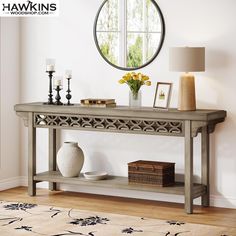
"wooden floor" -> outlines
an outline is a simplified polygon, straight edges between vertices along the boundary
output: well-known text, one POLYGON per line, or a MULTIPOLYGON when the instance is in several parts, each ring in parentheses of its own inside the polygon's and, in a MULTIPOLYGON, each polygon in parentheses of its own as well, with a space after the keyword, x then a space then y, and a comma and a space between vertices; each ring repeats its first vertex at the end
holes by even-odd
POLYGON ((196 223, 219 226, 233 227, 236 235, 236 210, 232 209, 218 208, 213 207, 205 208, 197 206, 194 207, 194 214, 190 215, 185 214, 183 208, 183 204, 166 203, 154 201, 143 200, 124 198, 78 193, 56 191, 52 192, 44 189, 37 189, 37 196, 33 197, 29 197, 27 194, 27 189, 23 187, 16 188, 0 192, 0 200, 11 201, 20 201, 30 203, 35 203, 45 205, 49 205, 68 208, 74 208, 95 211, 99 211, 120 214, 137 216, 155 218, 169 220, 174 220, 183 221, 191 223, 196 223))

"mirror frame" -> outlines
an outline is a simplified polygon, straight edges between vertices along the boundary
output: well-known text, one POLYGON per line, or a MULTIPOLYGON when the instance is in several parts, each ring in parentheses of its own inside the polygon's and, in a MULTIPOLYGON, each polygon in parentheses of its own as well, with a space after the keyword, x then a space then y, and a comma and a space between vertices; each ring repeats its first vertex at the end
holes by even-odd
POLYGON ((151 59, 142 65, 138 67, 132 68, 130 68, 118 66, 112 63, 103 55, 99 46, 99 45, 96 32, 97 24, 98 19, 101 11, 106 2, 110 0, 104 0, 104 1, 100 7, 96 15, 94 23, 93 32, 94 39, 97 49, 102 57, 107 63, 116 68, 120 70, 129 71, 137 70, 147 66, 148 65, 153 62, 160 52, 160 51, 162 48, 164 41, 166 29, 165 28, 165 23, 163 15, 161 10, 155 0, 151 0, 159 14, 162 27, 162 33, 159 44, 157 50, 151 59))

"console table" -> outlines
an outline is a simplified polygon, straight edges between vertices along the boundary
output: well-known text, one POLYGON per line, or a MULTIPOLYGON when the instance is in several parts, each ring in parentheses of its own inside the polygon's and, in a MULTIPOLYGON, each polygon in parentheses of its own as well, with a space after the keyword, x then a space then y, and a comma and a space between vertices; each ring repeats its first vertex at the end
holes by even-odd
POLYGON ((220 110, 201 110, 185 112, 181 112, 175 109, 163 110, 159 110, 152 108, 144 107, 136 109, 132 109, 124 106, 119 106, 115 108, 98 108, 82 107, 78 104, 71 106, 44 105, 41 103, 15 104, 15 110, 18 115, 23 118, 25 124, 28 128, 28 194, 32 196, 36 195, 36 183, 43 181, 48 181, 50 190, 56 190, 56 183, 62 183, 91 186, 134 190, 172 194, 185 195, 185 209, 187 213, 193 213, 193 199, 201 197, 203 206, 209 206, 209 134, 213 132, 217 123, 223 122, 226 116, 226 111, 220 110), (72 178, 65 178, 56 170, 56 131, 59 129, 71 129, 123 133, 173 136, 184 137, 185 145, 185 150, 184 154, 185 162, 185 179, 184 183, 177 183, 171 187, 156 187, 144 185, 129 184, 127 177, 110 176, 107 180, 93 181, 86 180, 82 177, 72 178), (42 173, 36 173, 36 128, 49 128, 49 171, 42 173), (201 184, 193 183, 193 138, 201 132, 201 184))

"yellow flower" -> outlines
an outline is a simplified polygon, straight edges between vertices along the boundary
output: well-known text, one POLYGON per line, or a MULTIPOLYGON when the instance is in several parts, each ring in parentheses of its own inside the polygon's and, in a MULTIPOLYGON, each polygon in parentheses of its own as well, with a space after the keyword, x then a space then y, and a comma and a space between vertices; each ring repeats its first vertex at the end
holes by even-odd
POLYGON ((143 75, 140 73, 137 74, 139 80, 142 80, 143 75))
POLYGON ((128 73, 122 78, 126 81, 130 80, 132 76, 130 75, 132 74, 128 73))
POLYGON ((139 72, 140 73, 131 72, 129 72, 125 74, 119 81, 120 84, 127 84, 130 88, 131 89, 135 88, 135 87, 139 88, 144 85, 149 86, 151 86, 151 82, 149 77, 139 72))
POLYGON ((125 82, 125 80, 124 79, 121 79, 118 81, 120 84, 124 84, 125 82))
POLYGON ((149 77, 145 75, 143 75, 142 80, 142 81, 146 81, 149 80, 149 77))

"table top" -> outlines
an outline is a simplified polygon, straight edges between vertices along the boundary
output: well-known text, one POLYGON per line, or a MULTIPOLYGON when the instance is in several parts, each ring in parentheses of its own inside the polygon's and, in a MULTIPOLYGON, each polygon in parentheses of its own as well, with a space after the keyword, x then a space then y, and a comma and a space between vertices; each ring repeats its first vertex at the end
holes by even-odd
POLYGON ((41 102, 35 102, 33 103, 16 104, 14 108, 16 112, 31 112, 36 113, 59 114, 65 114, 88 115, 114 117, 144 118, 157 119, 166 119, 185 120, 206 121, 223 120, 226 116, 226 111, 222 110, 202 109, 198 109, 195 111, 180 111, 174 108, 171 108, 167 110, 150 107, 131 108, 128 106, 118 106, 113 108, 87 107, 82 106, 79 104, 75 104, 70 106, 66 105, 46 105, 41 102))

